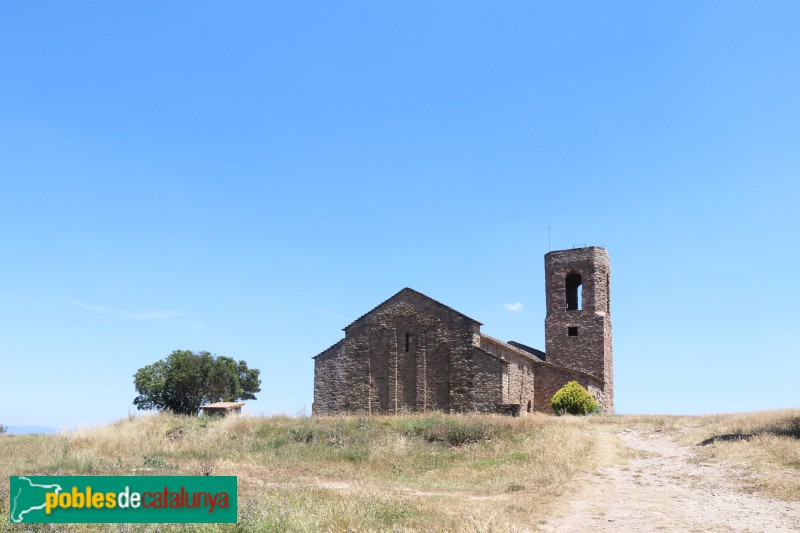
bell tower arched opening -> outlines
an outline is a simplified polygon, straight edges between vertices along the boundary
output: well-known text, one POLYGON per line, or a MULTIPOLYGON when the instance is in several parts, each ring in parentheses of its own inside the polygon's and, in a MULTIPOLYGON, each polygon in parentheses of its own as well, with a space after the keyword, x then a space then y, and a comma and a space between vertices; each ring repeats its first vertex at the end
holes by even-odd
POLYGON ((582 310, 582 281, 581 274, 573 271, 568 274, 565 281, 566 293, 566 300, 567 310, 582 310))

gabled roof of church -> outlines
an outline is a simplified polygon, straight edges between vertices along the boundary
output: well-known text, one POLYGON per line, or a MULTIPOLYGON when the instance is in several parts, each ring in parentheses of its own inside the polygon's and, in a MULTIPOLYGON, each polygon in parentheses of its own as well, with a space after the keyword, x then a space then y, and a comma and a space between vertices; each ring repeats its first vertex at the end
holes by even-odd
POLYGON ((518 355, 534 361, 535 362, 545 362, 544 357, 543 358, 544 352, 530 348, 529 350, 524 349, 520 344, 513 341, 509 343, 507 343, 484 333, 481 333, 481 340, 501 346, 510 351, 518 355))
POLYGON ((345 331, 352 326, 388 303, 405 295, 412 294, 424 298, 439 307, 461 316, 474 323, 480 326, 482 323, 446 305, 422 293, 410 288, 406 287, 379 304, 356 319, 343 329, 345 331))
POLYGON ((508 341, 507 344, 515 347, 530 353, 534 355, 544 361, 546 360, 546 353, 540 350, 531 347, 521 343, 514 341, 508 341))

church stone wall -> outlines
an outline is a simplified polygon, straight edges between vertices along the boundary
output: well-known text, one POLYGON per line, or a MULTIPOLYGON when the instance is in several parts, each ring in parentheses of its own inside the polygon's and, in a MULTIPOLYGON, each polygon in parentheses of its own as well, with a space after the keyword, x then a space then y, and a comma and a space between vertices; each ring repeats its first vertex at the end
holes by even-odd
POLYGON ((486 335, 482 335, 481 342, 482 349, 504 359, 507 363, 505 370, 503 397, 500 403, 507 404, 518 404, 522 406, 522 410, 526 412, 528 402, 534 400, 534 363, 530 356, 517 348, 501 342, 486 335))
POLYGON ((523 411, 527 410, 528 402, 531 402, 531 408, 534 398, 534 363, 515 354, 509 356, 508 375, 509 373, 507 397, 503 403, 512 404, 520 404, 523 411))
POLYGON ((433 411, 459 412, 508 410, 509 405, 520 405, 520 411, 551 412, 550 401, 555 392, 569 381, 577 381, 596 397, 604 412, 613 414, 613 371, 609 260, 604 248, 587 247, 549 252, 545 257, 547 313, 545 321, 546 355, 537 351, 530 352, 480 333, 480 323, 412 289, 402 290, 346 327, 344 339, 315 358, 315 399, 312 410, 317 415, 351 414, 386 414, 433 411))
POLYGON ((312 405, 312 414, 336 413, 345 410, 344 398, 340 391, 346 390, 349 376, 352 371, 352 364, 348 364, 344 350, 344 339, 334 345, 317 356, 315 360, 314 401, 312 405))
POLYGON ((476 400, 484 405, 486 397, 476 398, 476 380, 489 381, 492 365, 481 360, 476 378, 473 356, 474 337, 480 331, 478 323, 414 291, 404 290, 348 326, 341 350, 319 354, 315 364, 315 413, 322 415, 345 413, 395 413, 439 410, 449 412, 473 411, 477 408, 476 400))
POLYGON ((472 409, 481 412, 497 412, 497 406, 503 402, 503 380, 506 363, 492 355, 475 348, 473 356, 473 385, 474 395, 472 409))

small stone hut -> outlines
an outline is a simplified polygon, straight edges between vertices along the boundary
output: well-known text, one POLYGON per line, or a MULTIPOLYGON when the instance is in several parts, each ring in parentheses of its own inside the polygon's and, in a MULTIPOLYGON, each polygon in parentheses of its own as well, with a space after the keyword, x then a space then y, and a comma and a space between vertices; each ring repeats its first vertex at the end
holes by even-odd
POLYGON ((199 407, 205 416, 215 415, 218 416, 226 416, 230 414, 241 414, 241 409, 245 404, 245 402, 217 402, 199 407))

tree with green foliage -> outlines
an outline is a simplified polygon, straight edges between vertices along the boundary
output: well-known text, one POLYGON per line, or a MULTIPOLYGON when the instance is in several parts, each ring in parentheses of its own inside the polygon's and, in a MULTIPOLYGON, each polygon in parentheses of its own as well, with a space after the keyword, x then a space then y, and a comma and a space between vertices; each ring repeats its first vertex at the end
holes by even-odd
POLYGON ((3 434, 7 432, 8 427, 1 424, 0 425, 0 434, 3 434))
POLYGON ((558 415, 568 414, 579 415, 584 415, 599 412, 599 407, 594 397, 583 387, 576 381, 570 381, 555 393, 551 400, 551 405, 554 411, 558 415))
POLYGON ((215 356, 208 352, 194 352, 186 350, 176 350, 164 359, 139 369, 134 376, 134 384, 138 395, 133 402, 140 410, 167 410, 179 414, 197 415, 201 405, 222 401, 232 402, 241 400, 256 399, 255 393, 260 392, 260 370, 249 368, 244 360, 237 362, 232 358, 224 356, 215 356))

